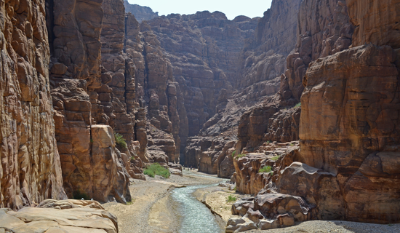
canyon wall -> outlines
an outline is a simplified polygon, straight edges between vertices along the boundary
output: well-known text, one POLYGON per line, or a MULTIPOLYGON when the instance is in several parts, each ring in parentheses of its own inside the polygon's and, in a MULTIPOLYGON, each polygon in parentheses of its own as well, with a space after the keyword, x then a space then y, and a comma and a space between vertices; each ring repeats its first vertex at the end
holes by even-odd
MULTIPOLYGON (((271 8, 265 12, 263 17, 258 20, 257 26, 252 34, 246 39, 242 45, 240 52, 231 55, 235 57, 237 66, 236 75, 227 75, 234 91, 226 91, 222 92, 216 104, 216 112, 203 126, 199 134, 206 142, 208 136, 218 137, 214 142, 218 144, 222 141, 226 141, 227 145, 231 144, 230 141, 237 141, 239 138, 239 144, 230 145, 233 151, 240 153, 247 143, 242 143, 241 138, 254 134, 247 131, 250 127, 247 120, 242 119, 246 112, 250 113, 257 106, 262 107, 266 101, 270 102, 271 96, 275 95, 279 90, 280 86, 280 75, 286 70, 286 57, 294 48, 296 41, 297 19, 297 14, 301 1, 273 1, 271 8)), ((187 146, 186 150, 185 159, 191 162, 186 165, 194 166, 198 166, 199 160, 209 160, 218 163, 210 165, 218 167, 218 170, 228 169, 224 177, 229 177, 233 174, 234 170, 232 159, 232 153, 227 154, 220 158, 221 155, 217 155, 207 148, 196 146, 196 143, 187 146), (200 152, 199 159, 193 161, 193 154, 196 150, 200 152), (211 156, 212 158, 206 159, 211 156)), ((264 118, 268 122, 269 118, 260 117, 256 126, 258 131, 262 132, 261 139, 269 123, 262 122, 264 118)), ((203 166, 199 166, 201 171, 206 171, 203 166)), ((218 173, 216 169, 212 169, 213 173, 218 173)), ((295 136, 289 140, 297 140, 295 136)))
POLYGON ((150 8, 145 6, 141 6, 136 4, 131 4, 126 0, 124 0, 125 11, 134 15, 137 21, 140 23, 145 20, 150 20, 154 18, 158 17, 158 12, 152 12, 154 11, 150 8))
MULTIPOLYGON (((286 69, 280 77, 280 85, 278 94, 260 106, 255 107, 241 116, 238 132, 239 141, 237 147, 238 150, 245 150, 251 152, 265 141, 270 141, 289 142, 299 139, 299 130, 300 110, 295 110, 303 90, 303 79, 310 62, 323 57, 330 55, 348 48, 351 44, 352 33, 354 29, 353 25, 350 23, 346 5, 341 1, 319 1, 305 0, 297 8, 291 7, 298 10, 288 15, 298 15, 298 19, 292 16, 297 23, 293 24, 297 25, 297 43, 295 39, 291 40, 291 44, 296 44, 294 51, 285 59, 286 69)), ((276 24, 281 28, 280 24, 276 24)))
MULTIPOLYGON (((259 192, 254 199, 235 204, 233 212, 251 220, 257 228, 266 229, 292 225, 296 222, 317 219, 336 219, 380 223, 400 222, 398 179, 399 159, 397 127, 398 123, 399 98, 398 94, 399 64, 398 12, 400 1, 347 1, 347 5, 342 1, 311 1, 304 0, 299 15, 299 33, 296 53, 288 57, 288 69, 282 79, 291 98, 297 99, 301 90, 301 115, 299 125, 300 150, 289 151, 280 156, 275 163, 259 162, 247 155, 257 166, 270 165, 273 171, 262 179, 263 187, 258 186, 259 192), (296 88, 297 83, 302 83, 303 87, 296 88), (307 64, 308 68, 300 68, 307 64)), ((236 182, 242 185, 241 191, 254 193, 258 190, 249 190, 246 185, 251 181, 244 175, 248 170, 248 166, 237 167, 236 182)), ((228 224, 228 230, 240 229, 244 225, 233 219, 228 224)), ((238 164, 245 164, 245 158, 238 159, 238 164)))
POLYGON ((123 98, 117 99, 124 95, 119 88, 123 89, 126 85, 114 84, 113 89, 108 85, 113 79, 115 84, 121 81, 125 84, 125 61, 118 55, 122 55, 124 32, 124 9, 122 1, 116 0, 104 1, 74 1, 49 0, 47 5, 48 15, 48 27, 51 43, 52 56, 50 66, 50 78, 52 98, 55 112, 54 116, 56 137, 61 158, 64 185, 67 195, 71 198, 75 196, 85 195, 106 203, 114 197, 119 201, 125 202, 130 200, 128 175, 120 153, 115 146, 114 131, 106 125, 114 126, 119 132, 121 127, 118 123, 124 123, 124 134, 127 138, 128 145, 132 145, 133 126, 134 118, 126 113, 127 109, 123 98), (94 134, 94 129, 101 129, 102 133, 94 134), (110 57, 114 57, 114 62, 107 62, 110 57), (106 63, 111 66, 101 66, 106 63), (104 145, 108 145, 106 150, 104 145))
POLYGON ((17 1, 0 1, 0 56, 1 99, 0 103, 1 115, 1 133, 0 138, 1 142, 0 191, 0 207, 18 209, 31 204, 40 202, 48 198, 60 199, 67 198, 63 189, 62 173, 56 139, 54 132, 55 128, 53 118, 52 98, 50 94, 49 69, 50 53, 46 25, 45 0, 25 2, 21 4, 17 1))
POLYGON ((178 113, 181 118, 187 117, 187 120, 181 121, 179 126, 180 130, 179 134, 182 143, 180 146, 183 150, 187 137, 197 135, 205 122, 216 113, 217 109, 216 107, 219 102, 225 101, 227 96, 233 91, 237 81, 240 76, 240 59, 239 55, 245 40, 253 34, 258 18, 252 19, 245 17, 238 17, 231 21, 221 12, 198 12, 193 15, 177 15, 175 14, 159 17, 147 22, 159 41, 164 53, 172 65, 172 74, 174 81, 179 87, 182 97, 178 99, 178 113))

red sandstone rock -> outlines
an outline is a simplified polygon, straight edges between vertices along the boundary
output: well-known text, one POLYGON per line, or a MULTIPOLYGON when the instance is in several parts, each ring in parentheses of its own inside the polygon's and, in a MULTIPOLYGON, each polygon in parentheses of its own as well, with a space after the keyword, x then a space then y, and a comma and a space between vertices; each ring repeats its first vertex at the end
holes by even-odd
MULTIPOLYGON (((120 96, 121 94, 117 88, 113 91, 108 84, 113 81, 121 81, 120 75, 125 73, 125 66, 121 69, 114 64, 126 64, 120 59, 110 67, 101 68, 101 61, 102 44, 107 45, 110 50, 104 49, 104 60, 123 49, 124 28, 119 29, 114 33, 113 23, 109 16, 118 13, 122 16, 113 19, 122 27, 124 22, 122 1, 117 0, 109 1, 87 1, 83 2, 72 0, 64 1, 56 0, 52 4, 48 4, 47 9, 49 14, 47 26, 51 40, 52 61, 51 68, 51 90, 55 112, 54 114, 56 138, 60 149, 61 162, 63 174, 64 186, 68 196, 72 198, 77 191, 105 202, 113 196, 123 202, 130 199, 129 189, 127 189, 128 177, 123 160, 113 147, 108 150, 99 149, 93 145, 95 139, 91 133, 95 129, 91 127, 97 123, 110 124, 114 125, 114 116, 118 117, 119 122, 125 124, 124 129, 128 130, 129 134, 125 134, 128 144, 132 146, 134 116, 126 114, 126 107, 113 95, 120 96), (108 164, 107 168, 99 169, 99 174, 94 174, 94 167, 100 166, 103 162, 108 164), (104 13, 102 6, 114 6, 104 13), (96 159, 92 156, 96 152, 96 159), (103 24, 104 14, 106 16, 103 24), (104 26, 103 35, 101 32, 104 26), (119 187, 114 187, 117 183, 119 187), (115 114, 114 109, 118 110, 115 114)), ((123 84, 126 78, 122 75, 123 84)))
POLYGON ((368 1, 352 0, 347 0, 346 2, 349 9, 349 14, 351 21, 356 27, 353 36, 353 46, 363 45, 367 43, 372 43, 378 45, 389 45, 395 48, 400 48, 400 43, 399 39, 400 35, 400 25, 399 21, 400 13, 400 0, 372 0, 368 1))
POLYGON ((66 197, 63 187, 60 158, 54 133, 55 128, 54 124, 52 106, 52 99, 50 94, 49 75, 48 65, 50 58, 49 42, 46 29, 45 1, 23 1, 0 1, 0 87, 1 99, 0 103, 1 119, 0 126, 1 130, 0 139, 1 144, 0 189, 0 206, 4 208, 20 209, 24 206, 29 206, 35 202, 38 203, 48 198, 62 199, 66 197))
POLYGON ((295 104, 299 102, 302 92, 304 88, 302 83, 308 67, 309 63, 321 57, 325 57, 348 48, 351 44, 351 40, 354 27, 351 23, 347 12, 347 8, 344 2, 340 0, 318 1, 320 0, 307 0, 302 2, 299 13, 297 38, 297 42, 295 51, 287 57, 287 69, 282 77, 280 94, 283 104, 287 105, 291 105, 290 99, 294 98, 295 104))

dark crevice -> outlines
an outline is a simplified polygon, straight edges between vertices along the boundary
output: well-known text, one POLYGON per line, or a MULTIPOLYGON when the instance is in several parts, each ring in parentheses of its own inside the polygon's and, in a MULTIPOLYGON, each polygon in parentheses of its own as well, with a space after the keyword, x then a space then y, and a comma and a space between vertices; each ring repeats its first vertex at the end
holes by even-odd
POLYGON ((46 0, 45 4, 46 6, 46 23, 48 34, 48 38, 50 50, 51 57, 54 53, 54 40, 55 36, 53 28, 54 28, 54 0, 46 0))

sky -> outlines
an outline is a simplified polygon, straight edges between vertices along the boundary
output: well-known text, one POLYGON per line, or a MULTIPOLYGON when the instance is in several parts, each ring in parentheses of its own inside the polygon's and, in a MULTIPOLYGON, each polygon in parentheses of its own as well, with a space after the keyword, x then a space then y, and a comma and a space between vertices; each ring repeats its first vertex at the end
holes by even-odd
POLYGON ((244 15, 252 18, 255 17, 262 17, 264 12, 270 8, 272 0, 245 0, 247 1, 239 0, 195 0, 197 1, 189 0, 127 0, 132 4, 137 4, 143 6, 147 6, 151 8, 155 12, 159 12, 159 15, 167 15, 172 13, 185 14, 193 14, 199 11, 203 11, 207 10, 211 12, 218 11, 225 13, 228 19, 233 19, 239 15, 244 15))

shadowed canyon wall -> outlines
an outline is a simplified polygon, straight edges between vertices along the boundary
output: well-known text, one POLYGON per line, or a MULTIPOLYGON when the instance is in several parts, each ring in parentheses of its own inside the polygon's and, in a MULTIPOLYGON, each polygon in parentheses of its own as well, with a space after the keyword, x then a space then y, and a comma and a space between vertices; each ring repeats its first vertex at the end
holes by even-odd
MULTIPOLYGON (((280 83, 280 75, 285 71, 286 65, 286 56, 293 50, 296 41, 297 19, 297 14, 301 1, 273 1, 271 8, 264 13, 264 17, 260 18, 254 31, 244 42, 239 52, 231 55, 236 61, 237 66, 236 75, 227 74, 228 80, 231 80, 233 91, 222 91, 218 100, 215 114, 204 124, 202 129, 199 133, 200 137, 195 137, 189 140, 185 153, 186 164, 192 166, 196 166, 200 165, 199 170, 221 175, 223 174, 219 171, 225 170, 223 177, 230 177, 234 171, 232 160, 232 153, 236 151, 239 154, 241 150, 236 150, 237 130, 240 129, 240 121, 243 114, 255 106, 259 106, 279 91, 280 83), (229 146, 231 150, 225 149, 222 151, 215 147, 218 143, 224 147, 229 146), (206 141, 209 141, 209 146, 204 146, 206 141), (217 139, 212 141, 210 135, 217 139), (213 167, 214 169, 209 169, 204 167, 213 167), (197 160, 192 158, 197 156, 197 160)), ((262 130, 267 124, 262 125, 258 125, 258 130, 262 130)), ((245 128, 248 129, 247 123, 245 128)))

